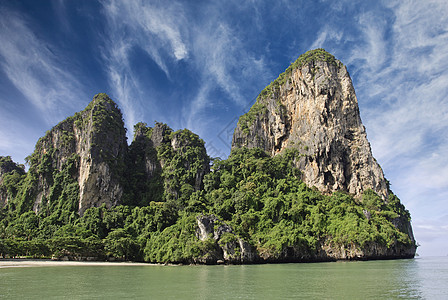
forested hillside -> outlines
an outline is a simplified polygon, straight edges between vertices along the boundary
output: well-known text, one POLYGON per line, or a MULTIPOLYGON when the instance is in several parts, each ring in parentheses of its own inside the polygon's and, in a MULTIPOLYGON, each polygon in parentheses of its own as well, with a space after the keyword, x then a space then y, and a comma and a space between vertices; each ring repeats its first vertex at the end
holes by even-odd
POLYGON ((133 142, 128 146, 120 108, 105 94, 98 94, 84 110, 56 125, 37 142, 35 150, 27 159, 29 169, 15 163, 7 156, 0 157, 0 256, 5 257, 24 257, 84 260, 128 260, 161 263, 247 263, 325 261, 341 259, 413 258, 416 248, 408 212, 393 193, 378 164, 373 157, 359 115, 356 97, 345 67, 331 55, 319 49, 301 57, 262 93, 249 113, 241 117, 235 132, 232 151, 228 159, 209 158, 203 140, 187 129, 175 131, 165 124, 156 122, 153 128, 142 122, 135 125, 133 142))

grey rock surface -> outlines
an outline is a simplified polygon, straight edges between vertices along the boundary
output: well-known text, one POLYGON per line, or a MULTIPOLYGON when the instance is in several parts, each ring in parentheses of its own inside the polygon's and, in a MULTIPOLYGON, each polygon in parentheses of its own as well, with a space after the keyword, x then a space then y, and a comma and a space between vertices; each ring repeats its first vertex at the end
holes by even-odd
POLYGON ((76 157, 76 174, 72 174, 79 183, 79 212, 81 216, 86 209, 93 206, 97 207, 105 204, 108 208, 118 204, 124 189, 119 181, 124 164, 127 147, 126 137, 121 112, 113 101, 104 94, 97 94, 87 108, 73 117, 66 119, 51 129, 37 142, 34 154, 41 162, 47 154, 50 165, 47 170, 39 171, 31 168, 29 172, 36 172, 38 177, 36 192, 37 196, 32 209, 37 213, 42 207, 42 200, 49 197, 54 172, 59 172, 70 158, 76 157))
POLYGON ((295 149, 301 153, 296 160, 296 164, 302 172, 302 180, 308 185, 317 187, 321 192, 328 193, 339 190, 347 191, 359 198, 366 189, 372 189, 385 200, 388 195, 388 188, 382 169, 373 157, 364 126, 361 121, 356 95, 347 69, 338 60, 336 64, 318 60, 309 62, 292 70, 287 76, 284 83, 272 88, 266 96, 258 98, 257 102, 247 114, 241 117, 234 133, 232 144, 232 148, 244 147, 261 148, 272 155, 278 155, 286 149, 295 149))

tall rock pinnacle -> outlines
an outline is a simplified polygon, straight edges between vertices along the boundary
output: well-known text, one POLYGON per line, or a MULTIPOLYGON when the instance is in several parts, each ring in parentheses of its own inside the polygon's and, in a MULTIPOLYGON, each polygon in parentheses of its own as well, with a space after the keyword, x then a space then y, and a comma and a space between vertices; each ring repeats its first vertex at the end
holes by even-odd
POLYGON ((338 190, 344 190, 358 197, 367 189, 372 189, 385 200, 388 195, 388 186, 381 168, 372 155, 370 145, 367 139, 365 129, 361 121, 357 100, 350 76, 345 66, 332 55, 321 49, 315 49, 302 55, 282 74, 259 94, 256 102, 247 114, 241 116, 233 136, 232 148, 247 147, 251 148, 258 147, 273 155, 281 153, 286 149, 296 149, 300 154, 296 156, 296 164, 302 172, 302 180, 310 186, 315 186, 321 191, 327 193, 338 190))
POLYGON ((120 182, 124 167, 124 158, 127 151, 126 135, 121 112, 115 103, 105 94, 97 94, 86 109, 61 122, 50 130, 38 141, 34 152, 28 159, 31 165, 30 172, 36 180, 36 185, 30 185, 30 190, 26 192, 33 201, 33 210, 36 212, 57 206, 66 206, 67 209, 76 210, 81 214, 88 208, 104 204, 108 207, 119 204, 123 192, 123 188, 120 182), (61 187, 71 190, 64 191, 61 187), (71 199, 66 199, 68 194, 71 199))

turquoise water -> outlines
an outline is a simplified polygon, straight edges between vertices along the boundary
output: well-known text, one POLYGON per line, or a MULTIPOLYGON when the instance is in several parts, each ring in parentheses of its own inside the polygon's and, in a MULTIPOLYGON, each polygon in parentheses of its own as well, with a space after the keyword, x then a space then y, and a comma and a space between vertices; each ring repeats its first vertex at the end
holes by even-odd
POLYGON ((285 264, 226 266, 93 266, 86 265, 74 266, 22 267, 0 268, 0 298, 11 299, 296 299, 300 298, 325 299, 448 299, 448 258, 443 257, 421 258, 407 260, 297 264, 285 264))

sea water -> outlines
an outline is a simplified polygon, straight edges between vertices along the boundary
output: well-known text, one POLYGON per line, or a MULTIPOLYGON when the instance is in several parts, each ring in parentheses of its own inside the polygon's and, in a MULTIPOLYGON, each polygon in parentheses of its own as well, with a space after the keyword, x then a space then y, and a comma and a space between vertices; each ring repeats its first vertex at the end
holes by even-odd
POLYGON ((0 298, 9 299, 448 299, 448 257, 423 257, 415 259, 376 261, 284 264, 199 266, 109 265, 49 266, 27 267, 0 267, 0 298))

